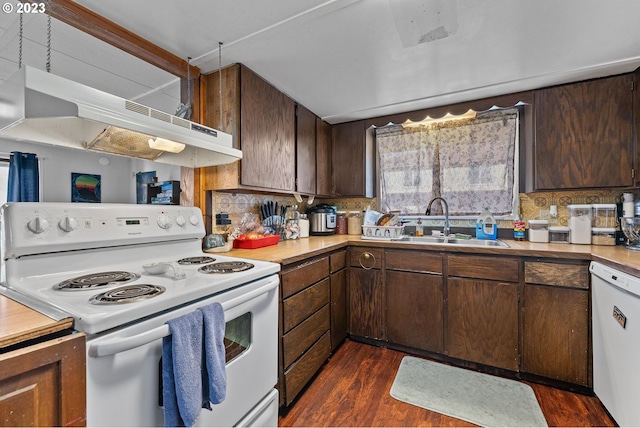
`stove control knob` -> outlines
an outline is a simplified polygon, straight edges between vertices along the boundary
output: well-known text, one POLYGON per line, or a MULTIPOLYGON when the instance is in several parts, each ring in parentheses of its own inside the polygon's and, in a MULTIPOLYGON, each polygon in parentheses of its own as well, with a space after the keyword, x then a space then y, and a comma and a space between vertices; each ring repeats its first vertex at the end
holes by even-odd
POLYGON ((157 222, 158 226, 163 229, 170 229, 173 224, 173 223, 170 217, 166 214, 162 214, 158 217, 157 222))
POLYGON ((28 222, 27 226, 30 231, 36 234, 38 234, 42 233, 48 229, 49 225, 48 221, 47 220, 40 217, 35 217, 35 218, 28 222))
POLYGON ((60 229, 66 232, 70 232, 77 228, 79 226, 78 225, 77 221, 73 218, 66 216, 65 218, 59 221, 58 226, 60 229))
POLYGON ((199 217, 196 215, 194 214, 190 216, 190 222, 193 226, 197 226, 199 223, 199 217))
POLYGON ((184 216, 182 215, 178 215, 176 218, 176 224, 181 227, 184 227, 185 223, 186 225, 186 220, 184 216))

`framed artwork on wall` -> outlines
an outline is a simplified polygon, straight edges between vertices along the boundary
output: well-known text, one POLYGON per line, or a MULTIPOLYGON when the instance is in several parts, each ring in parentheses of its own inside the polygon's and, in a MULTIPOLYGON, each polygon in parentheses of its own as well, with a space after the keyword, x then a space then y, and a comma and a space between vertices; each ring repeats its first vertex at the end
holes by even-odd
POLYGON ((74 202, 97 203, 101 202, 101 175, 78 173, 71 173, 71 201, 74 202))

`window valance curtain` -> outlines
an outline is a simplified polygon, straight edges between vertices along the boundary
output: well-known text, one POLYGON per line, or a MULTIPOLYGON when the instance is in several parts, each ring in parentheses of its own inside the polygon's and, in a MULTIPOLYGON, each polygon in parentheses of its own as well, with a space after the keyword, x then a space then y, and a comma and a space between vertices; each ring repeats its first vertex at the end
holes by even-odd
POLYGON ((378 152, 380 192, 380 209, 393 211, 398 210, 405 214, 423 214, 431 197, 440 196, 447 200, 451 215, 476 215, 486 206, 493 214, 509 214, 513 212, 514 192, 515 157, 518 134, 518 108, 505 110, 490 111, 480 114, 474 119, 446 122, 423 127, 407 128, 397 125, 376 129, 376 139, 378 152))

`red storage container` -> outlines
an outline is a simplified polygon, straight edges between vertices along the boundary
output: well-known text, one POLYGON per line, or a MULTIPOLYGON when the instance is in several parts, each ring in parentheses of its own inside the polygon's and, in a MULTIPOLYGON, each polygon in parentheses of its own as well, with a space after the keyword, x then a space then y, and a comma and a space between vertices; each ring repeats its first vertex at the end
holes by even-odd
POLYGON ((243 249, 254 249, 273 245, 277 245, 281 237, 277 235, 267 236, 257 239, 235 239, 233 242, 233 247, 243 249))

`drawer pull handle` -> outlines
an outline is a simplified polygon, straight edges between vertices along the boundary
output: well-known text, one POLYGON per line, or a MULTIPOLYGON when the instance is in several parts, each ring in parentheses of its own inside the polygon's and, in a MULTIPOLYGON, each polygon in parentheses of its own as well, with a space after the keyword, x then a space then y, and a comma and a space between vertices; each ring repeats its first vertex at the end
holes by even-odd
POLYGON ((360 254, 359 259, 360 266, 364 269, 368 270, 373 269, 376 263, 376 259, 374 255, 370 252, 367 251, 360 254))

